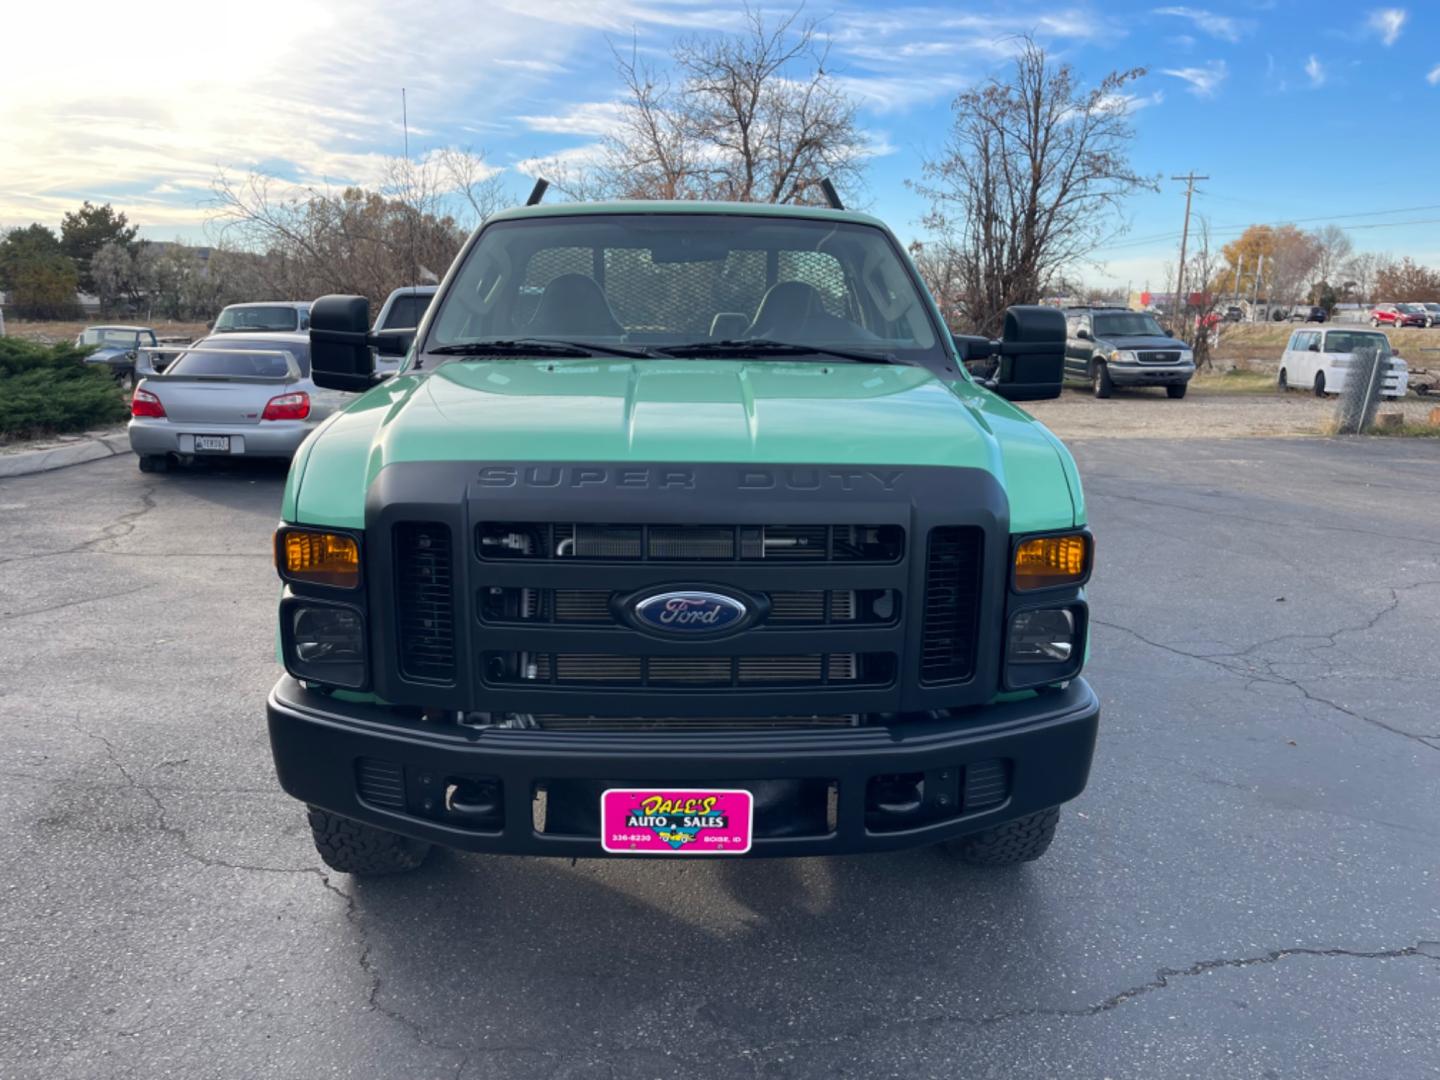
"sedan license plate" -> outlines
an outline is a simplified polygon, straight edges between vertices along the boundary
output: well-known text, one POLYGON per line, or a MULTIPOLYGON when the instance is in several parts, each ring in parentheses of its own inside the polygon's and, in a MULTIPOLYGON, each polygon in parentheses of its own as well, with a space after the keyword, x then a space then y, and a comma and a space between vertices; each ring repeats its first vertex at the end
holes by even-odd
POLYGON ((644 788, 640 789, 607 789, 601 799, 601 836, 603 849, 609 853, 692 855, 719 854, 742 854, 750 850, 753 818, 753 795, 745 790, 644 788))
POLYGON ((206 436, 196 435, 194 439, 194 448, 196 452, 207 452, 230 453, 230 436, 206 436))

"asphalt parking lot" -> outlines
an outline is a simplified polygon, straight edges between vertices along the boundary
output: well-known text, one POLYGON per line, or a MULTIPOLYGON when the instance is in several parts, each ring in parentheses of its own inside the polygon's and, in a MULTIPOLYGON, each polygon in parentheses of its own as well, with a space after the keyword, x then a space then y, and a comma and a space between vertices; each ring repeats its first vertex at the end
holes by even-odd
POLYGON ((144 477, 127 456, 0 484, 0 1077, 1036 1077, 1440 1077, 1440 447, 1430 441, 1126 440, 1076 442, 1101 556, 1090 599, 1097 623, 1090 677, 1105 706, 1091 787, 1067 810, 1053 851, 1036 865, 998 873, 962 869, 935 852, 806 861, 574 862, 440 854, 415 875, 362 883, 322 870, 297 807, 275 787, 263 723, 263 698, 276 675, 270 626, 277 587, 267 554, 284 475, 260 466, 144 477))

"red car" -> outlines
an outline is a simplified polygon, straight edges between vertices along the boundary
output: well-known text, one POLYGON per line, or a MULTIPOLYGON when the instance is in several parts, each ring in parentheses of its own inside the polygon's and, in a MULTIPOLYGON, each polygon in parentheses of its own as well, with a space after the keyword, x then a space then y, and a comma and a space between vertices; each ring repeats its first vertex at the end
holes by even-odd
POLYGON ((1412 326, 1423 327, 1427 324, 1427 313, 1420 305, 1407 303, 1379 304, 1371 311, 1370 322, 1372 327, 1390 326, 1395 328, 1412 326))

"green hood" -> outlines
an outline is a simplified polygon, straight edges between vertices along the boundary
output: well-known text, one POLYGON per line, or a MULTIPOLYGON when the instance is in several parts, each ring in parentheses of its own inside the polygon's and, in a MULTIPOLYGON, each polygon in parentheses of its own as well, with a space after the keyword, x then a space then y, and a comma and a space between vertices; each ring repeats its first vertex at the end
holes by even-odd
POLYGON ((964 380, 947 385, 922 368, 841 363, 680 360, 486 360, 449 362, 431 372, 401 375, 377 387, 322 425, 297 454, 286 493, 284 518, 303 523, 363 527, 365 490, 378 472, 391 463, 429 460, 620 462, 737 462, 857 465, 928 465, 978 467, 994 473, 1009 493, 1013 531, 1067 527, 1084 519, 1070 455, 1046 429, 1020 410, 964 380))

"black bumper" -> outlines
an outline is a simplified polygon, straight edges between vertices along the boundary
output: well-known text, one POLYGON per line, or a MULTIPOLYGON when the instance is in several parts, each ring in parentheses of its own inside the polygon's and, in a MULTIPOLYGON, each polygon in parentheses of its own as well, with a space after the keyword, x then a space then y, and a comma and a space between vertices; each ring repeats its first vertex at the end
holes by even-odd
POLYGON ((1088 776, 1098 726, 1099 702, 1085 680, 1023 700, 972 710, 962 718, 917 721, 893 728, 874 727, 821 731, 754 731, 719 733, 580 733, 510 730, 475 731, 400 720, 384 708, 343 702, 306 690, 288 675, 275 685, 267 703, 269 732, 280 784, 292 797, 344 816, 425 841, 472 851, 583 857, 603 855, 598 836, 536 831, 532 812, 536 789, 556 785, 744 787, 766 781, 807 781, 832 793, 824 827, 795 835, 757 829, 751 855, 811 855, 890 850, 936 843, 1062 803, 1082 792, 1088 776), (420 809, 427 793, 442 790, 449 778, 498 780, 498 821, 486 826, 448 820, 440 808, 420 809), (931 794, 955 784, 948 799, 929 798, 913 820, 889 817, 878 822, 872 795, 875 776, 924 774, 931 794), (373 778, 378 771, 391 778, 372 798, 361 797, 362 777, 373 778), (967 796, 965 786, 972 771, 986 798, 967 796), (405 796, 394 798, 397 782, 405 796))

